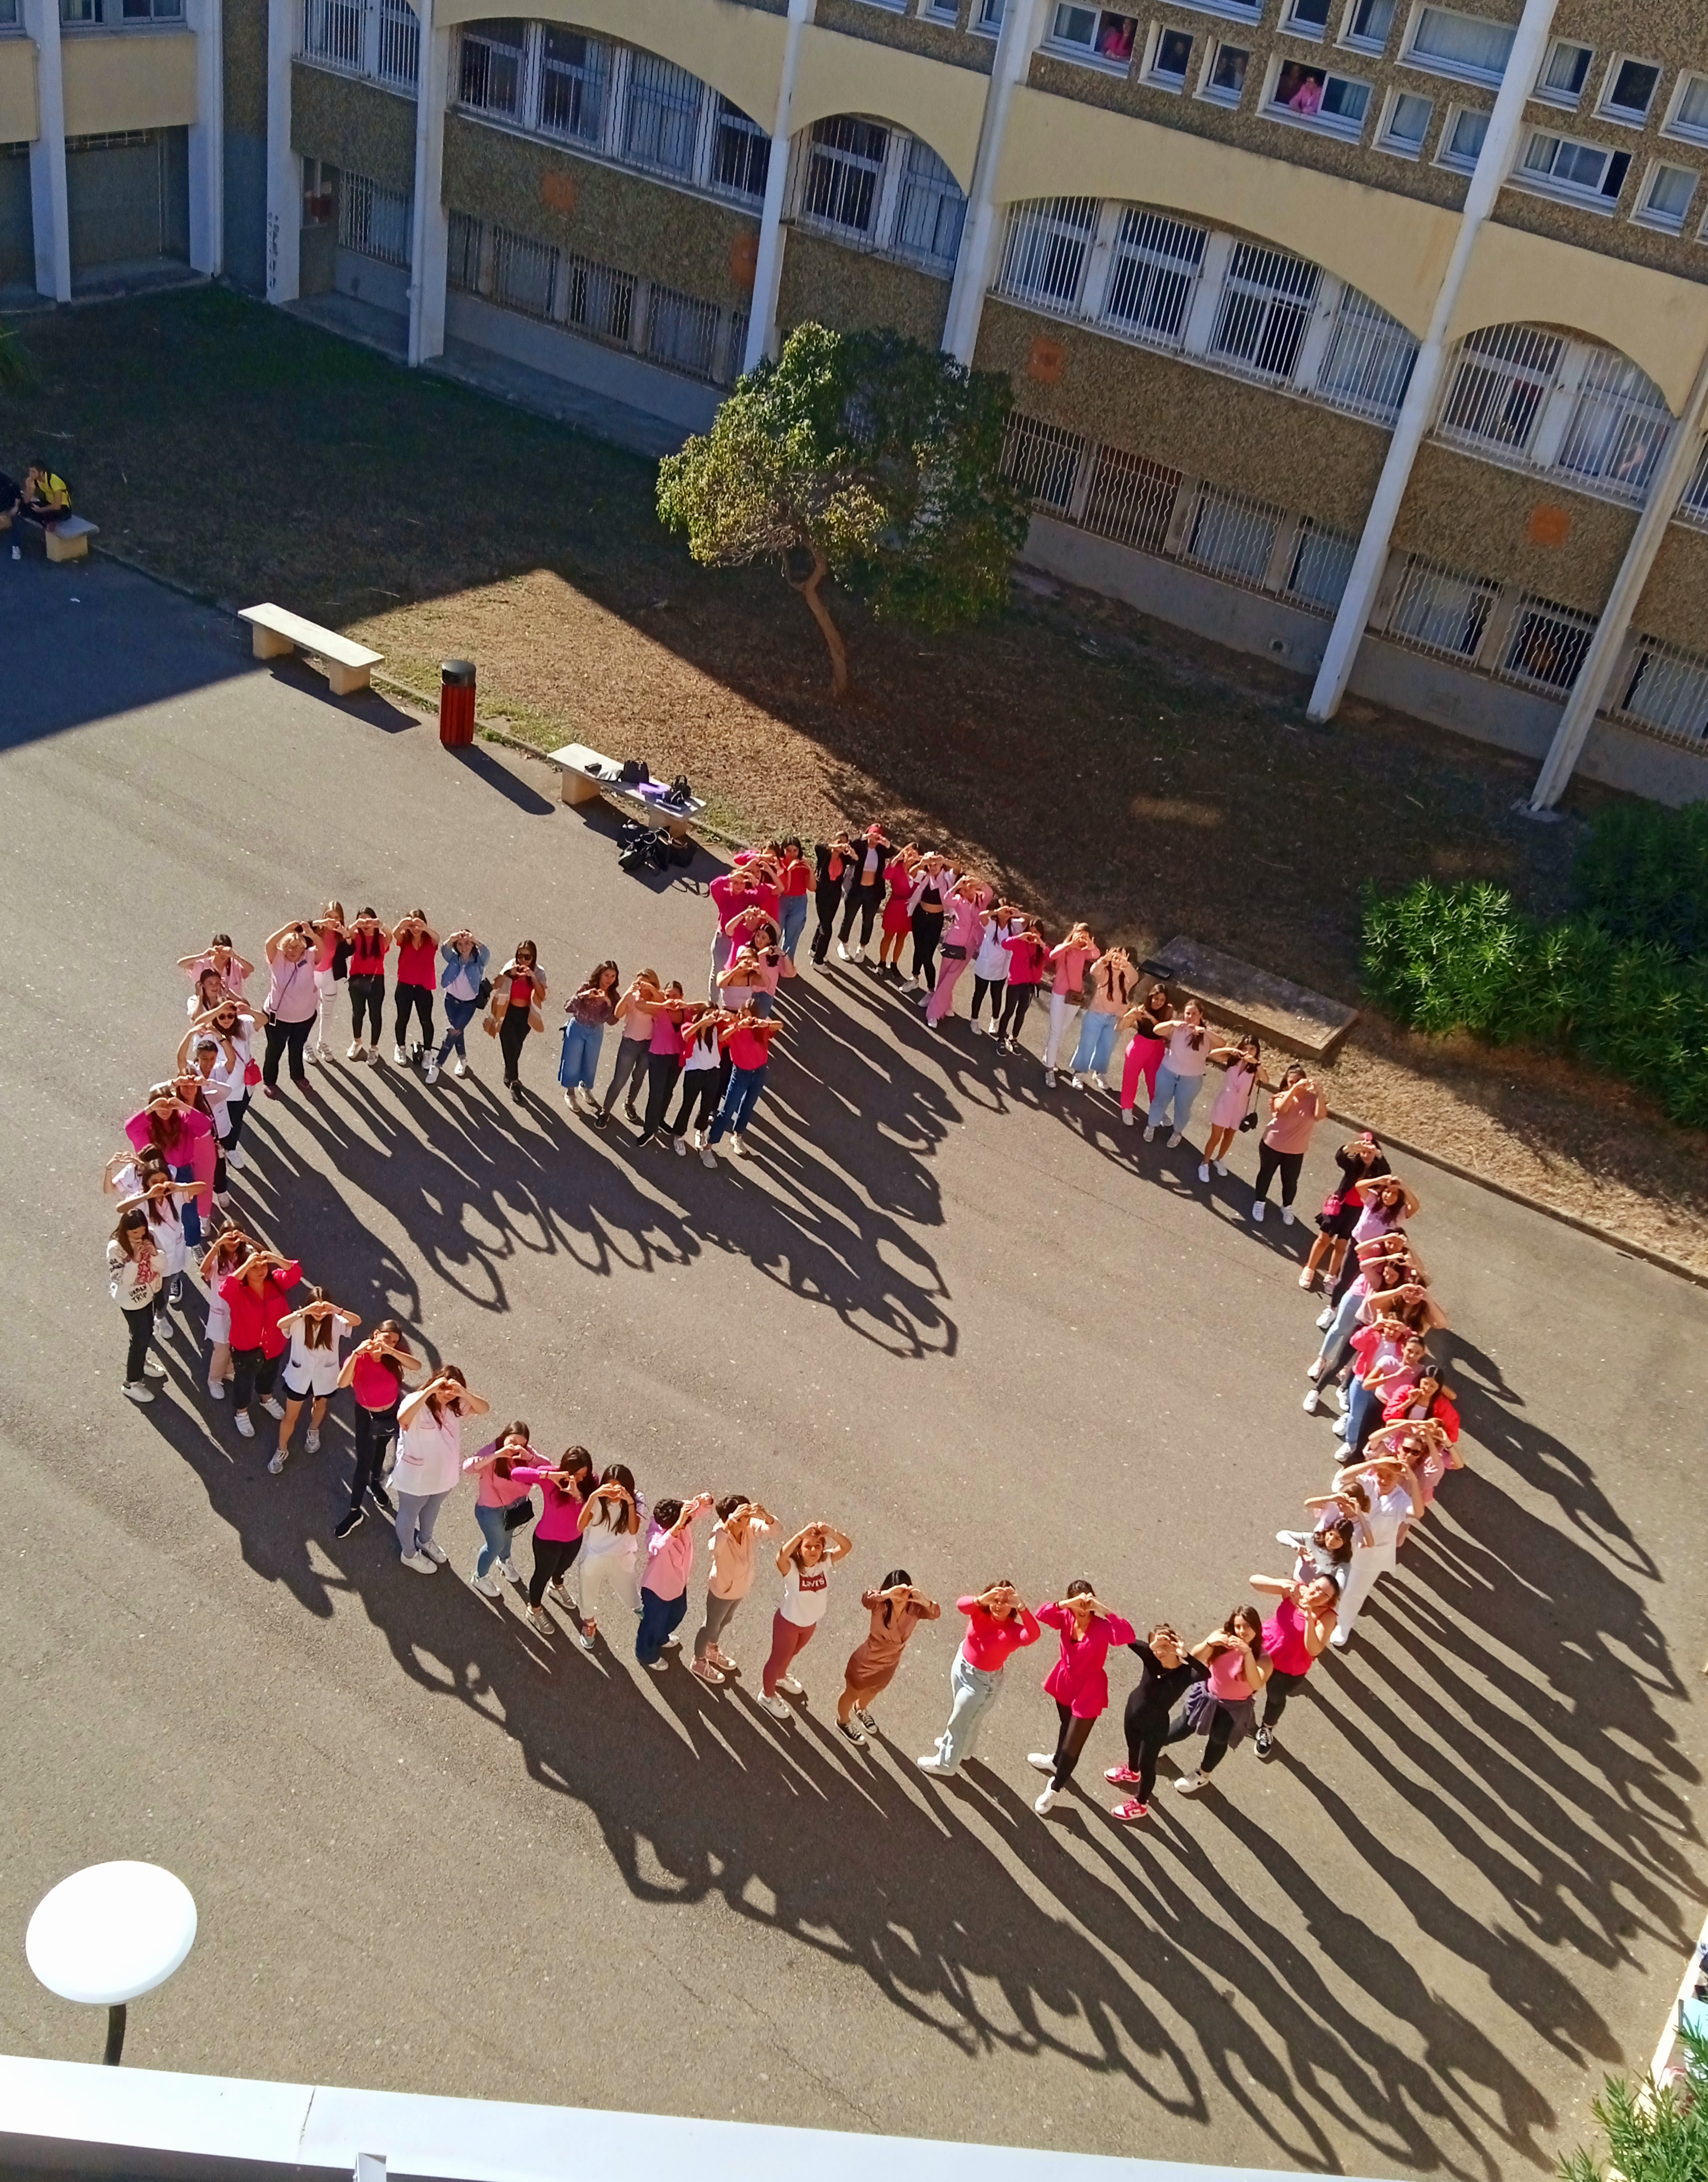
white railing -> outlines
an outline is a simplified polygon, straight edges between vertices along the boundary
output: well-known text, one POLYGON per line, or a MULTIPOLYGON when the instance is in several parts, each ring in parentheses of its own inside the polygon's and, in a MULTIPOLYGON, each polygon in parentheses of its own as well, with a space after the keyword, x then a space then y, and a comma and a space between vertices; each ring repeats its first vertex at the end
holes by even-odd
POLYGON ((654 360, 685 374, 708 382, 713 379, 719 313, 716 305, 655 284, 651 290, 646 328, 646 353, 654 360))
POLYGON ((1596 627, 1596 617, 1528 594, 1517 603, 1497 671, 1500 676, 1542 692, 1567 693, 1572 688, 1596 627))
POLYGON ((1500 585, 1414 555, 1407 560, 1384 628, 1386 635, 1411 648, 1462 664, 1475 663, 1500 597, 1500 585))
POLYGON ((1083 520, 1086 529, 1139 551, 1161 554, 1165 546, 1183 479, 1181 472, 1118 449, 1103 446, 1097 450, 1083 520))
POLYGON ((419 70, 419 20, 408 0, 301 0, 298 15, 297 57, 319 65, 374 80, 413 94, 419 70))
POLYGON ((410 264, 412 235, 412 197, 407 193, 388 189, 367 177, 344 172, 340 178, 338 240, 341 247, 396 266, 407 267, 410 264))
POLYGON ((1613 717, 1672 740, 1702 748, 1708 737, 1708 659, 1639 636, 1630 645, 1607 708, 1613 717))
POLYGON ((1243 495, 1201 485, 1183 538, 1181 558, 1245 588, 1262 589, 1276 546, 1286 511, 1243 495))

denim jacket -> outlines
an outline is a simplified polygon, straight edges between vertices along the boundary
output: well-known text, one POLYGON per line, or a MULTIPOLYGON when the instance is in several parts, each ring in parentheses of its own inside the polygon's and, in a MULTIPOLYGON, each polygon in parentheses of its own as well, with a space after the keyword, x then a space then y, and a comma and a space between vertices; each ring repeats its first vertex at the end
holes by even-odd
POLYGON ((479 987, 485 973, 490 957, 490 949, 478 943, 474 955, 465 958, 452 943, 447 942, 441 948, 445 966, 439 980, 441 989, 451 996, 472 1002, 477 998, 479 987), (457 990, 458 983, 466 977, 468 983, 467 992, 457 990))

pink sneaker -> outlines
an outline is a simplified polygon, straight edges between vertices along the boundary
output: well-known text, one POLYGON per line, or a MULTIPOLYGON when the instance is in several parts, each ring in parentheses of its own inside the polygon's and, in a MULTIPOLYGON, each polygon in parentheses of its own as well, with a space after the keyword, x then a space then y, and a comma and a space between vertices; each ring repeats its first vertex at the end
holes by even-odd
POLYGON ((1128 1786, 1136 1784, 1140 1777, 1137 1773, 1123 1764, 1106 1769, 1104 1775, 1106 1781, 1113 1786, 1128 1786))
POLYGON ((1148 1805, 1134 1798, 1111 1807, 1111 1816, 1119 1823, 1132 1823, 1145 1819, 1148 1815, 1148 1805))

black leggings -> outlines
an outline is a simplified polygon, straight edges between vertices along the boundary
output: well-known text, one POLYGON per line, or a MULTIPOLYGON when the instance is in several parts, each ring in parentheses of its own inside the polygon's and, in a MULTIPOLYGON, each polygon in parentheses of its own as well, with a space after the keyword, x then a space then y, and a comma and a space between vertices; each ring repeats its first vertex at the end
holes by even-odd
POLYGON ((351 1498, 352 1510, 360 1508, 369 1488, 380 1487, 385 1454, 397 1430, 398 1415, 396 1404, 385 1411, 374 1412, 358 1401, 354 1405, 355 1465, 351 1498))
POLYGON ((280 1055, 288 1050, 288 1071, 293 1080, 302 1080, 306 1073, 305 1051, 308 1038, 314 1022, 313 1018, 307 1022, 286 1023, 269 1020, 266 1024, 263 1077, 264 1084, 276 1087, 280 1055))
POLYGON ((507 1084, 518 1081, 520 1056, 524 1044, 530 1032, 528 1006, 513 1002, 499 1022, 498 1040, 503 1059, 504 1081, 507 1084))
POLYGON ((1006 980, 989 980, 975 976, 970 1018, 976 1022, 979 1016, 986 995, 990 998, 992 1027, 996 1025, 1001 1011, 1006 989, 1006 980))
POLYGON ((1058 1736, 1049 1785, 1053 1790, 1061 1790, 1071 1778, 1095 1722, 1095 1718, 1076 1716, 1068 1706, 1058 1702, 1056 1706, 1059 1724, 1058 1736))
POLYGON ((825 959, 835 928, 838 911, 843 900, 843 882, 839 880, 817 888, 815 894, 817 924, 811 950, 813 961, 822 964, 825 959))
POLYGON ((1167 1713, 1136 1708, 1130 1696, 1123 1716, 1128 1769, 1140 1775, 1133 1793, 1139 1803, 1148 1803, 1154 1792, 1157 1762, 1170 1729, 1167 1713))
POLYGON ((358 1044, 371 1043, 377 1047, 382 1038, 382 1014, 385 989, 384 974, 352 974, 347 980, 352 1012, 352 1039, 358 1044), (363 1030, 364 1016, 371 1022, 371 1036, 364 1039, 363 1030))
POLYGON ((862 948, 870 943, 873 925, 884 892, 881 873, 873 885, 857 884, 849 889, 840 933, 840 943, 846 945, 857 911, 861 921, 860 944, 862 948))
POLYGON ((682 1072, 682 1094, 674 1121, 671 1127, 672 1133, 681 1137, 691 1128, 707 1129, 719 1102, 720 1072, 715 1068, 707 1067, 682 1072))
POLYGON ((236 1100, 228 1100, 227 1110, 229 1129, 225 1146, 227 1155, 238 1149, 251 1105, 250 1097, 247 1090, 242 1097, 236 1100))
POLYGON ((1267 1694, 1262 1724, 1264 1728, 1272 1728, 1279 1721, 1291 1694, 1306 1681, 1306 1673, 1289 1674, 1273 1669, 1266 1684, 1267 1694))
POLYGON ((431 990, 426 987, 400 983, 395 987, 396 1019, 395 1043, 401 1047, 406 1045, 406 1030, 413 1011, 419 1018, 421 1043, 430 1045, 434 1034, 433 997, 431 990))
MULTIPOLYGON (((1205 1774, 1213 1771, 1226 1753, 1234 1722, 1227 1707, 1217 1703, 1206 1741, 1206 1750, 1197 1769, 1205 1774)), ((1184 1705, 1174 1717, 1162 1742, 1168 1746, 1187 1739, 1196 1732, 1184 1705)))
POLYGON ((1006 1038, 1017 1038, 1024 1022, 1035 988, 1029 983, 1017 984, 1011 980, 1008 984, 997 1034, 1006 1038))
POLYGON ((940 910, 934 915, 922 909, 913 913, 911 925, 913 947, 912 973, 929 985, 935 983, 937 950, 942 940, 943 919, 940 910))
MULTIPOLYGON (((133 1384, 141 1382, 156 1312, 156 1303, 151 1302, 134 1309, 121 1306, 127 1327, 128 1339, 125 1383, 133 1384)), ((164 1302, 164 1288, 159 1295, 164 1302)))
POLYGON ((232 1349, 233 1374, 230 1397, 234 1411, 249 1409, 252 1400, 258 1397, 263 1400, 272 1394, 282 1360, 282 1354, 269 1358, 259 1349, 241 1350, 232 1349))
POLYGON ((680 1056, 667 1053, 649 1052, 647 1058, 647 1088, 643 1133, 650 1138, 663 1127, 671 1094, 681 1068, 680 1056))
POLYGON ((1295 1203, 1304 1155, 1303 1152, 1281 1152, 1265 1143, 1260 1144, 1256 1190, 1258 1199, 1267 1199, 1271 1182, 1278 1170, 1282 1183, 1281 1201, 1284 1206, 1291 1206, 1295 1203))
POLYGON ((581 1538, 553 1539, 541 1538, 536 1531, 533 1538, 533 1566, 528 1593, 530 1607, 540 1608, 547 1582, 563 1578, 574 1561, 583 1543, 581 1538))

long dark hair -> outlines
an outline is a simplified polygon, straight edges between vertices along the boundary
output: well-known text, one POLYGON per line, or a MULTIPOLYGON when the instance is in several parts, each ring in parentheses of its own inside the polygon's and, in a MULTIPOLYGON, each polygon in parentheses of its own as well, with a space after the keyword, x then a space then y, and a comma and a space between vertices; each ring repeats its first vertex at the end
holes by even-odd
MULTIPOLYGON (((898 1586, 906 1585, 911 1587, 912 1581, 910 1573, 904 1569, 895 1569, 886 1573, 879 1587, 880 1591, 887 1592, 898 1586)), ((895 1602, 887 1598, 884 1602, 884 1618, 886 1628, 893 1624, 895 1611, 895 1602)))
MULTIPOLYGON (((302 1330, 304 1348, 315 1350, 326 1349, 333 1348, 336 1321, 333 1315, 318 1314, 305 1321, 302 1330)), ((329 1299, 324 1287, 309 1286, 307 1300, 310 1304, 324 1303, 329 1299)))
MULTIPOLYGON (((509 1440, 518 1438, 526 1445, 530 1436, 529 1426, 524 1421, 517 1419, 504 1426, 496 1436, 501 1448, 509 1440)), ((507 1479, 510 1476, 515 1457, 500 1453, 493 1465, 496 1475, 507 1479)))
MULTIPOLYGON (((385 1350, 375 1352, 369 1350, 370 1357, 391 1373, 401 1393, 403 1373, 402 1365, 395 1355, 385 1350)), ((385 1335, 401 1344, 405 1338, 402 1326, 395 1318, 387 1318, 378 1324, 374 1330, 375 1335, 385 1335)))
POLYGON ((608 1498, 601 1500, 593 1520, 596 1524, 602 1523, 622 1534, 629 1534, 639 1529, 638 1512, 634 1504, 636 1496, 636 1487, 632 1471, 624 1463, 614 1462, 607 1465, 598 1479, 598 1485, 617 1484, 629 1496, 630 1506, 624 1509, 619 1520, 611 1515, 612 1503, 608 1498))
POLYGON ((1241 1633, 1247 1636, 1253 1659, 1264 1656, 1262 1617, 1250 1604, 1241 1603, 1223 1620, 1223 1627, 1228 1634, 1241 1633))
POLYGON ((141 1206, 134 1206, 120 1214, 111 1239, 117 1243, 126 1258, 134 1260, 137 1254, 132 1241, 139 1234, 149 1237, 151 1247, 150 1225, 146 1211, 141 1206))
MULTIPOLYGON (((435 1393, 429 1393, 425 1404, 435 1423, 441 1421, 446 1410, 452 1407, 457 1397, 442 1398, 435 1393)), ((439 1376, 450 1378, 460 1387, 466 1387, 466 1377, 460 1368, 453 1365, 441 1366, 439 1376)))

